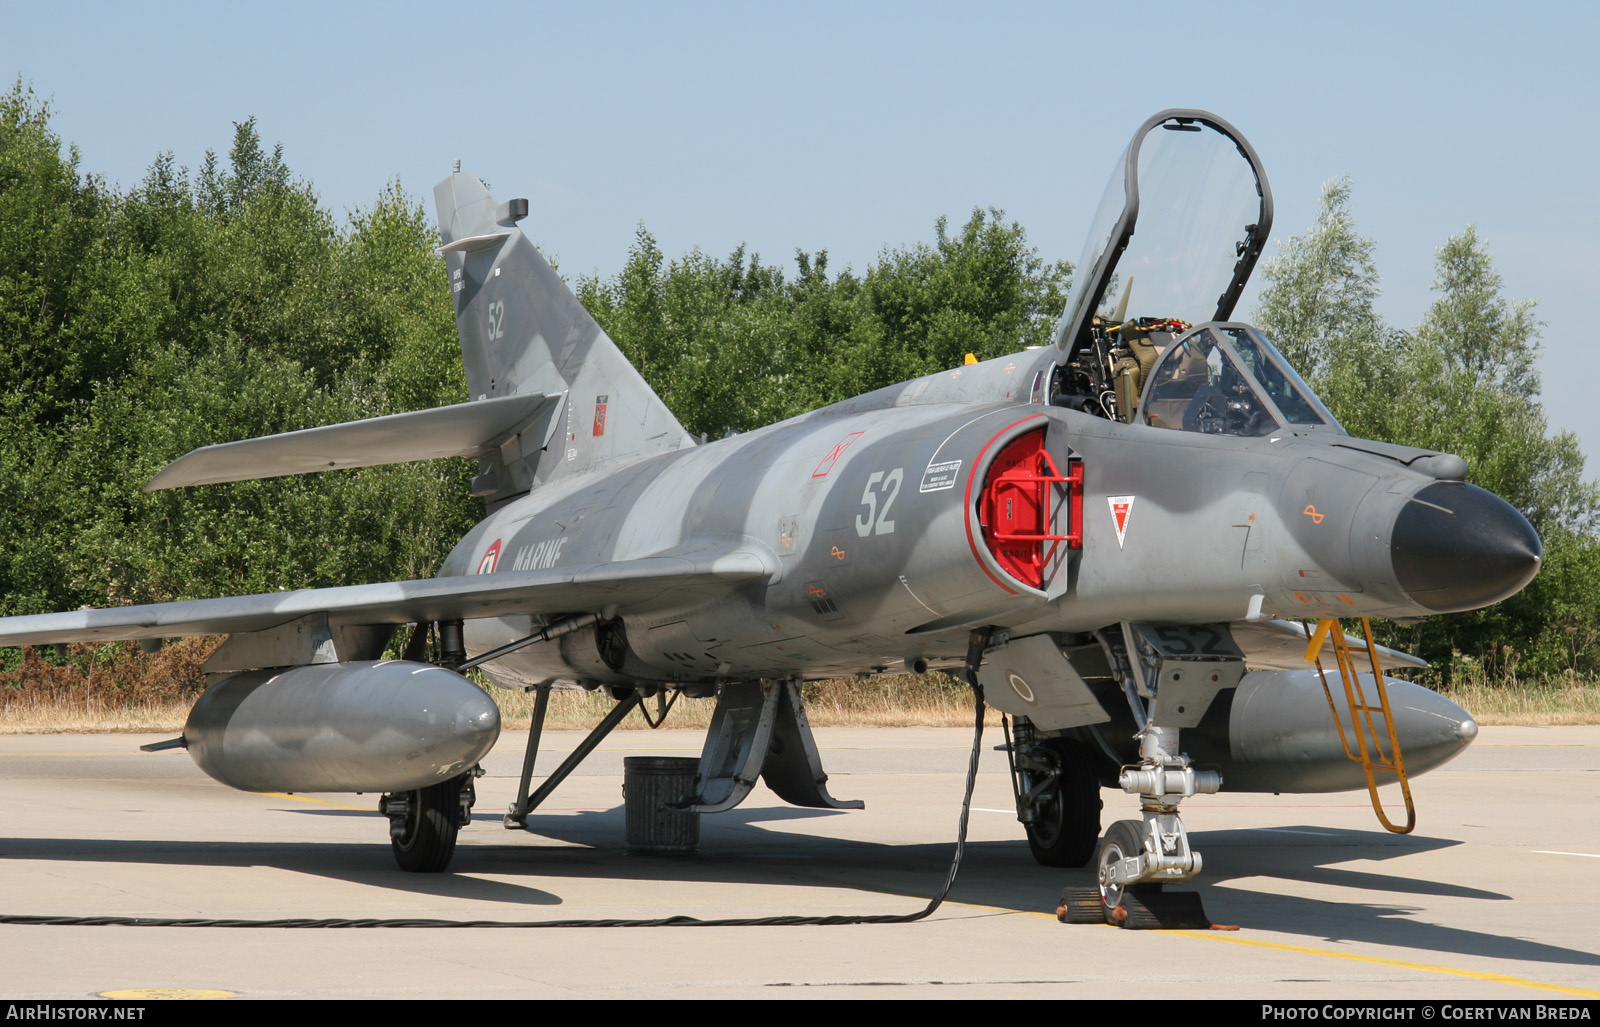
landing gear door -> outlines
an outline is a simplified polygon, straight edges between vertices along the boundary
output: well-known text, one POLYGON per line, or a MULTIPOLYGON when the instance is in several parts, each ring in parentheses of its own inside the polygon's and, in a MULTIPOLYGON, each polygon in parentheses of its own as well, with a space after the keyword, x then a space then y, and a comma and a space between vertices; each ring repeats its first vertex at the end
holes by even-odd
POLYGON ((1271 193, 1252 147, 1235 129, 1217 116, 1198 110, 1167 110, 1147 120, 1135 134, 1114 171, 1095 218, 1056 332, 1057 364, 1068 365, 1093 346, 1095 322, 1141 318, 1175 319, 1193 323, 1228 319, 1268 237, 1272 218, 1271 193))

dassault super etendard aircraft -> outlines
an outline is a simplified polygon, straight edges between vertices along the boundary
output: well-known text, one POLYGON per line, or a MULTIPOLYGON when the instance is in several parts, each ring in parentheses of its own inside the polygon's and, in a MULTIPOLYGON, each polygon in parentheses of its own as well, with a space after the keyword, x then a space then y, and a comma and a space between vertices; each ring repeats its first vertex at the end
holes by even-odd
POLYGON ((689 436, 517 227, 528 201, 497 202, 478 179, 457 171, 434 190, 471 398, 458 405, 206 447, 175 460, 148 485, 158 489, 450 456, 477 457, 487 517, 456 546, 436 578, 0 619, 0 645, 227 634, 206 667, 211 682, 178 740, 211 777, 248 791, 378 792, 401 867, 443 871, 473 801, 473 770, 499 735, 497 709, 461 672, 476 665, 498 686, 539 690, 527 764, 507 825, 518 825, 607 730, 649 695, 717 698, 689 809, 712 813, 738 805, 760 777, 787 802, 835 809, 860 806, 831 797, 799 698, 802 679, 928 669, 965 670, 1015 723, 1009 751, 1019 817, 1039 862, 1083 866, 1097 851, 1103 784, 1140 796, 1143 819, 1113 823, 1098 851, 1102 899, 1114 908, 1128 889, 1190 878, 1202 867, 1177 814, 1181 799, 1199 792, 1370 789, 1445 762, 1472 741, 1477 725, 1448 700, 1380 671, 1420 661, 1345 635, 1335 618, 1413 618, 1481 607, 1518 592, 1538 570, 1542 544, 1526 519, 1498 497, 1467 483, 1461 457, 1352 438, 1259 331, 1228 319, 1271 229, 1271 195, 1253 149, 1228 123, 1203 111, 1166 110, 1141 125, 1115 168, 1058 326, 1054 344, 884 388, 757 431, 709 442, 689 436), (619 703, 566 765, 530 795, 532 760, 550 687, 608 688, 619 703), (412 625, 403 659, 383 659, 396 627, 412 625))

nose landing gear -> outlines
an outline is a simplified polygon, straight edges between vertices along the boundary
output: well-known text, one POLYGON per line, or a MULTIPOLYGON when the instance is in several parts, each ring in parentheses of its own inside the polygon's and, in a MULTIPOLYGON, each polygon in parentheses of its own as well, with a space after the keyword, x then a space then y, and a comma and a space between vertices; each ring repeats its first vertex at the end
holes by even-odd
POLYGON ((1110 663, 1121 680, 1139 729, 1140 762, 1123 769, 1118 781, 1124 791, 1139 796, 1143 821, 1119 820, 1106 832, 1096 861, 1099 909, 1095 910, 1084 889, 1067 889, 1057 915, 1064 922, 1113 922, 1125 927, 1210 927, 1197 894, 1164 892, 1163 885, 1187 881, 1202 871, 1202 856, 1190 848, 1177 805, 1191 795, 1217 792, 1222 785, 1219 773, 1194 769, 1177 745, 1180 728, 1196 726, 1219 690, 1236 686, 1244 671, 1243 658, 1224 625, 1168 626, 1124 623, 1119 631, 1110 629, 1097 633, 1110 663))

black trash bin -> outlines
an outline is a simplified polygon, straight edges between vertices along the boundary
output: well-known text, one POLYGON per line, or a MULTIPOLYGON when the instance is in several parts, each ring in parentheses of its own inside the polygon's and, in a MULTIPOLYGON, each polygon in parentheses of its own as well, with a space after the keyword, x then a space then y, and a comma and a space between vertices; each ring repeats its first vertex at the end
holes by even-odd
POLYGON ((699 814, 665 808, 666 804, 686 801, 694 796, 699 760, 694 758, 643 756, 624 758, 624 790, 627 846, 630 852, 667 855, 692 853, 697 849, 699 838, 699 814))

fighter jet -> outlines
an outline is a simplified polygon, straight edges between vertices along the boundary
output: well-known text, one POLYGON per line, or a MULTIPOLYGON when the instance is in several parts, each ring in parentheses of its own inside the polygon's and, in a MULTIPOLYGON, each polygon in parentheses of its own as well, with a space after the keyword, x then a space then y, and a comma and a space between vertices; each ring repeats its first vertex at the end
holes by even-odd
POLYGON ((1542 544, 1525 517, 1466 480, 1461 457, 1351 437, 1260 330, 1228 319, 1270 233, 1273 200, 1255 150, 1228 122, 1200 110, 1165 110, 1142 123, 1116 164, 1051 345, 919 378, 714 442, 688 434, 519 229, 528 201, 499 202, 460 166, 434 190, 471 400, 457 405, 209 446, 174 460, 147 487, 161 489, 452 456, 475 457, 486 515, 429 579, 0 619, 0 645, 227 634, 205 667, 210 683, 174 742, 222 784, 254 791, 381 793, 395 859, 408 871, 446 870, 474 799, 473 772, 499 735, 497 707, 463 672, 477 666, 494 685, 538 692, 521 787, 505 823, 517 827, 617 722, 648 697, 716 697, 697 780, 680 807, 707 814, 735 807, 761 779, 788 803, 856 809, 830 794, 798 689, 806 679, 934 670, 965 674, 1011 721, 1008 749, 1019 819, 1039 863, 1080 867, 1099 854, 1100 899, 1112 909, 1133 889, 1188 879, 1202 869, 1177 810, 1185 796, 1220 790, 1291 792, 1368 788, 1386 825, 1410 828, 1387 819, 1375 788, 1450 760, 1477 732, 1469 715, 1444 698, 1382 671, 1421 662, 1343 633, 1337 619, 1416 618, 1485 606, 1518 592, 1538 571, 1542 544), (536 791, 530 778, 551 688, 607 689, 618 703, 572 757, 536 791), (1116 822, 1100 842, 1102 785, 1139 796, 1142 819, 1116 822))

